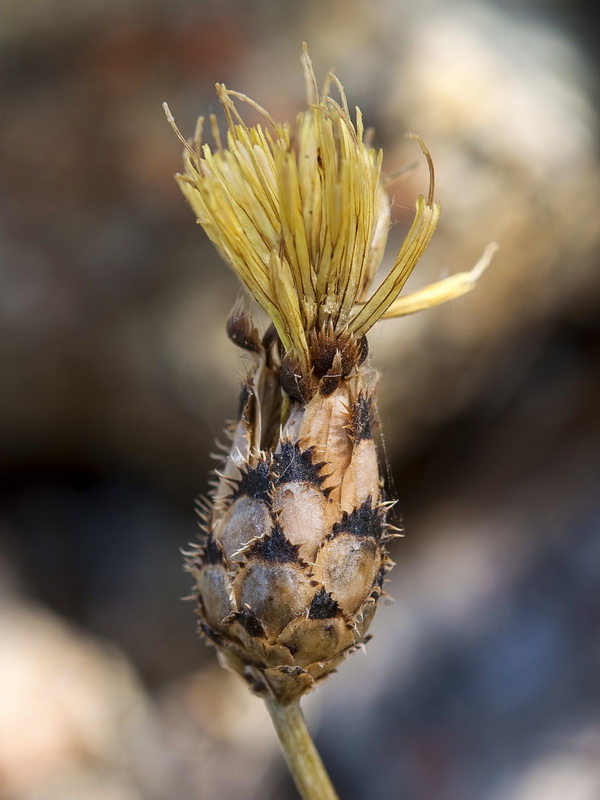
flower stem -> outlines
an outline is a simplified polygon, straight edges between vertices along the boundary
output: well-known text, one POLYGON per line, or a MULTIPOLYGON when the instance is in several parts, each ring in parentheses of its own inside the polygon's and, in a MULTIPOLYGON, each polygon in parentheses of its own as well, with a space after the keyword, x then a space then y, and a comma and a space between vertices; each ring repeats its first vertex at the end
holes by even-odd
POLYGON ((285 758, 298 791, 303 800, 339 800, 317 750, 309 734, 299 701, 283 705, 271 697, 265 697, 265 703, 271 716, 285 758))

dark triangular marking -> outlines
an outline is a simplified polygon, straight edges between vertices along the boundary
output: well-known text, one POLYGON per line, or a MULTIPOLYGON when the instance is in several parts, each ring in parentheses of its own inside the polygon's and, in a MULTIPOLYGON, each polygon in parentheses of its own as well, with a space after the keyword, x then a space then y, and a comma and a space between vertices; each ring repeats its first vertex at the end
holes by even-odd
POLYGON ((224 555, 220 545, 211 533, 208 533, 201 549, 201 560, 203 565, 206 564, 212 565, 221 564, 224 562, 224 555))
POLYGON ((271 501, 271 491, 272 481, 269 464, 266 460, 260 460, 255 467, 246 466, 242 469, 242 473, 232 494, 231 498, 232 502, 242 496, 247 496, 252 498, 261 500, 269 505, 271 501))
POLYGON ((291 544, 285 536, 280 526, 276 523, 271 534, 260 539, 243 553, 248 558, 258 558, 268 562, 277 563, 300 563, 298 556, 298 552, 299 546, 291 544))
POLYGON ((378 541, 380 540, 385 529, 385 512, 381 509, 373 509, 371 497, 369 497, 359 508, 352 511, 351 513, 343 512, 342 518, 341 522, 334 524, 332 530, 332 537, 342 533, 346 533, 362 537, 371 537, 378 541))
POLYGON ((255 613, 249 608, 245 607, 242 610, 231 615, 229 619, 240 623, 249 636, 256 638, 261 637, 265 637, 265 631, 260 621, 255 613))
POLYGON ((275 485, 290 482, 305 482, 319 488, 326 478, 320 475, 321 469, 325 466, 325 462, 313 463, 314 448, 308 448, 302 452, 298 444, 289 441, 282 441, 281 450, 273 456, 273 470, 275 478, 275 485))
POLYGON ((332 598, 331 593, 326 592, 322 587, 321 590, 315 594, 309 608, 308 619, 319 620, 333 618, 339 615, 340 611, 339 607, 336 601, 332 598))

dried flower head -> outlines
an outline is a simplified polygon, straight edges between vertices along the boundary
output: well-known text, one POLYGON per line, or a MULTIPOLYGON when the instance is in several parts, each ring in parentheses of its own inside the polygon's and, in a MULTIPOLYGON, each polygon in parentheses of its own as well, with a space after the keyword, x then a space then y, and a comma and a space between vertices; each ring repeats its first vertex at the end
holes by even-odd
POLYGON ((310 104, 292 126, 274 121, 267 111, 245 96, 218 83, 217 91, 229 125, 224 146, 214 117, 210 118, 215 148, 201 142, 203 118, 191 143, 182 138, 167 107, 167 116, 185 146, 185 174, 176 176, 180 187, 210 239, 273 323, 262 337, 239 302, 226 324, 230 339, 253 356, 239 402, 239 417, 231 433, 232 440, 209 502, 202 507, 204 539, 187 557, 193 575, 202 633, 218 647, 223 663, 240 673, 257 693, 268 693, 282 703, 292 702, 332 670, 364 640, 391 563, 385 547, 395 530, 388 522, 373 431, 377 415, 373 371, 365 369, 367 331, 381 318, 406 315, 468 292, 492 255, 490 247, 473 270, 450 278, 402 298, 397 297, 429 242, 439 218, 431 156, 420 138, 415 136, 430 166, 429 196, 417 198, 414 220, 389 273, 373 292, 370 286, 382 259, 390 221, 390 206, 381 176, 382 153, 368 142, 358 107, 353 121, 341 83, 331 74, 319 93, 306 47, 302 57, 310 104), (258 111, 265 123, 248 128, 233 101, 243 101, 258 111), (329 95, 333 84, 340 98, 329 95))

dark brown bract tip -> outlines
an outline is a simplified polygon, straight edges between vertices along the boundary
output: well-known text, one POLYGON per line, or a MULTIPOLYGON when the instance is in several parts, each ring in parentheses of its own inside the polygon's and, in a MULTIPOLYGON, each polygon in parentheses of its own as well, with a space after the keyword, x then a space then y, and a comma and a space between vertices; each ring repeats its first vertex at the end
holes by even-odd
POLYGON ((332 597, 331 593, 327 592, 322 588, 315 595, 310 605, 308 615, 309 619, 328 619, 336 617, 341 613, 338 603, 332 597))
POLYGON ((273 456, 273 466, 274 482, 276 486, 290 482, 302 482, 320 488, 326 477, 320 474, 323 469, 327 462, 313 462, 314 451, 313 447, 302 450, 298 443, 293 443, 285 439, 281 444, 281 450, 273 456))
POLYGON ((268 351, 276 344, 280 343, 279 337, 276 330, 275 326, 271 323, 264 333, 262 340, 262 345, 265 350, 268 351))
POLYGON ((298 361, 288 354, 282 358, 280 373, 280 383, 283 390, 293 399, 306 404, 310 399, 312 392, 310 380, 309 376, 305 375, 302 370, 298 361))
POLYGON ((379 542, 385 531, 385 514, 382 508, 373 508, 370 496, 361 506, 350 513, 343 512, 341 522, 333 524, 332 533, 332 538, 342 533, 347 533, 359 537, 370 537, 379 542))
POLYGON ((222 564, 225 560, 223 551, 221 545, 214 537, 211 532, 207 534, 205 541, 200 548, 199 553, 200 561, 202 565, 211 565, 222 564))
POLYGON ((321 380, 319 386, 319 390, 322 395, 326 396, 334 392, 338 387, 343 376, 343 372, 342 357, 339 349, 334 356, 331 368, 321 380))
POLYGON ((309 339, 309 348, 312 368, 316 377, 321 378, 339 373, 342 379, 348 377, 354 369, 362 363, 367 356, 368 348, 365 336, 359 339, 347 332, 336 334, 329 324, 317 332, 312 332, 309 339), (339 357, 339 369, 334 362, 339 357))
POLYGON ((352 406, 350 410, 350 430, 352 437, 355 442, 362 440, 368 440, 373 438, 373 404, 371 399, 361 392, 352 406))
POLYGON ((299 546, 291 544, 284 534, 280 526, 276 523, 271 534, 260 539, 245 551, 245 555, 248 559, 253 558, 257 558, 267 562, 278 563, 301 563, 298 554, 299 546))
POLYGON ((221 646, 223 643, 223 637, 211 628, 204 620, 200 619, 198 625, 198 629, 201 635, 202 635, 211 643, 217 646, 221 646))
POLYGON ((231 496, 232 502, 244 495, 254 499, 261 500, 270 506, 271 498, 272 479, 270 471, 270 465, 268 459, 260 459, 254 468, 248 465, 241 469, 241 475, 231 496))
POLYGON ((228 619, 232 622, 239 622, 249 636, 256 638, 266 636, 265 631, 262 624, 255 613, 249 607, 244 607, 239 611, 232 614, 228 619))
POLYGON ((234 344, 245 350, 255 352, 259 352, 261 348, 260 338, 258 330, 253 324, 250 314, 244 310, 243 301, 238 301, 232 309, 226 323, 226 327, 227 335, 234 344))

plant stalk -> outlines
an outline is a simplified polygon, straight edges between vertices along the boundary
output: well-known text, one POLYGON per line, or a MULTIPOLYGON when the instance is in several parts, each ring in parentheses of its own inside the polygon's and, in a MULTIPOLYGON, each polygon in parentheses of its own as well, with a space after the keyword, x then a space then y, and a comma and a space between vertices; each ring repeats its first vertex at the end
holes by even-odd
POLYGON ((285 758, 297 789, 303 800, 340 800, 332 784, 310 735, 298 700, 284 706, 272 697, 265 697, 265 703, 270 714, 285 758))

